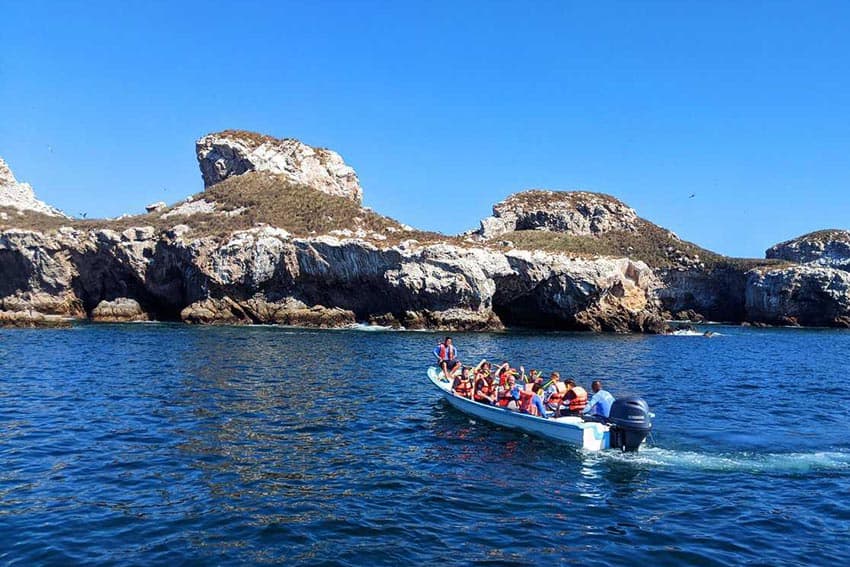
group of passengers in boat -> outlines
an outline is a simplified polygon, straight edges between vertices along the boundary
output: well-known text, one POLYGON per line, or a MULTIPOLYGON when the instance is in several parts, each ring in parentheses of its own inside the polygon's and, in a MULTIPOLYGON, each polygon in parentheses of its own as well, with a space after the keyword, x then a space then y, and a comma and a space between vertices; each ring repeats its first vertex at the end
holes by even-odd
POLYGON ((452 382, 452 390, 455 394, 478 402, 545 418, 569 415, 581 416, 589 420, 603 420, 608 418, 614 397, 603 388, 601 381, 596 380, 591 384, 592 396, 588 398, 588 392, 572 379, 562 380, 557 371, 550 372, 547 382, 542 372, 535 370, 526 373, 524 366, 514 369, 507 360, 494 369, 489 361, 483 360, 473 367, 465 366, 461 363, 451 337, 447 337, 434 350, 434 354, 445 378, 452 382))

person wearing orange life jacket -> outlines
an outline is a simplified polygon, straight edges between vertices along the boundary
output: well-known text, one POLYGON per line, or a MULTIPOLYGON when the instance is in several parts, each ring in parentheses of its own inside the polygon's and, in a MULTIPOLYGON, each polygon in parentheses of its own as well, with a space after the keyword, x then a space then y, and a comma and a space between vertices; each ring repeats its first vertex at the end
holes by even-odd
POLYGON ((448 380, 460 363, 457 357, 457 350, 454 346, 451 337, 446 337, 444 341, 436 346, 433 353, 437 359, 438 366, 442 369, 444 375, 448 380))
POLYGON ((452 387, 453 392, 459 396, 471 399, 473 390, 473 384, 469 374, 469 367, 463 367, 460 375, 455 377, 452 387))
POLYGON ((564 406, 564 398, 568 389, 565 383, 560 380, 560 376, 558 372, 553 371, 550 375, 550 385, 546 390, 544 396, 546 407, 556 413, 555 417, 559 417, 562 409, 566 409, 564 406))
POLYGON ((587 405, 587 400, 588 398, 586 390, 580 386, 577 386, 573 378, 566 381, 567 392, 564 397, 564 403, 567 407, 569 415, 580 415, 587 405))
POLYGON ((475 373, 474 384, 473 399, 481 403, 491 405, 496 403, 496 393, 492 377, 490 374, 490 363, 484 360, 475 373))
POLYGON ((519 405, 519 390, 516 383, 516 377, 512 375, 507 374, 505 388, 499 386, 497 398, 497 405, 504 408, 514 410, 518 409, 519 405))

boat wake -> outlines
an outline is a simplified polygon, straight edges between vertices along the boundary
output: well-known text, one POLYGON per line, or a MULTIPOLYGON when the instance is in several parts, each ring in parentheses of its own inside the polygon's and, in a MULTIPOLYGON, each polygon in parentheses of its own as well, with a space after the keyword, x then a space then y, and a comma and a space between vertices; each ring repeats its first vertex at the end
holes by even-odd
POLYGON ((646 446, 637 453, 628 453, 608 452, 598 455, 599 458, 652 467, 681 468, 711 472, 796 473, 804 473, 818 471, 850 471, 850 452, 830 451, 823 451, 804 453, 765 453, 745 452, 713 454, 690 451, 678 451, 646 446))
POLYGON ((348 330, 364 331, 368 332, 383 331, 395 331, 406 330, 403 328, 395 328, 388 326, 376 325, 372 325, 365 323, 355 323, 345 328, 348 330))
MULTIPOLYGON (((675 336, 698 337, 702 337, 706 336, 704 332, 697 331, 691 330, 678 330, 672 332, 667 336, 675 336)), ((712 332, 710 336, 721 336, 721 333, 712 332)))

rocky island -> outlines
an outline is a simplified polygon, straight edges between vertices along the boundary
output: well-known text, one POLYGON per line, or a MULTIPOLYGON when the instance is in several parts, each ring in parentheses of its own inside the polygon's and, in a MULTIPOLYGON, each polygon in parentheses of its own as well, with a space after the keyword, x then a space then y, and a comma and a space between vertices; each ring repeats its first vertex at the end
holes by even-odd
POLYGON ((763 324, 850 326, 850 235, 845 231, 825 231, 773 246, 762 260, 731 259, 705 250, 646 220, 617 198, 597 193, 532 190, 518 193, 497 204, 479 228, 455 237, 417 230, 361 206, 363 192, 355 171, 334 151, 242 131, 226 131, 204 136, 195 145, 205 190, 175 204, 153 203, 147 213, 110 220, 74 220, 36 199, 30 185, 19 183, 0 160, 0 324, 27 325, 55 324, 70 318, 115 322, 157 320, 207 324, 275 323, 288 325, 337 327, 361 322, 395 327, 472 330, 498 329, 507 326, 621 332, 662 332, 669 318, 763 324))

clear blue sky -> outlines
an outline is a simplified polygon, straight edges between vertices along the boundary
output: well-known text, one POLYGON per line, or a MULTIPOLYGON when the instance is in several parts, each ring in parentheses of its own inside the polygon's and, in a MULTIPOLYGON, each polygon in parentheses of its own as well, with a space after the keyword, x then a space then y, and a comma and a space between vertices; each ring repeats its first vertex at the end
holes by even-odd
POLYGON ((32 183, 41 198, 75 215, 108 216, 142 211, 145 204, 161 199, 172 203, 203 188, 193 151, 196 137, 225 128, 247 129, 336 149, 358 171, 368 206, 417 227, 452 233, 475 227, 493 204, 513 192, 529 188, 582 189, 611 193, 636 208, 639 214, 699 244, 726 254, 761 257, 770 244, 819 228, 848 228, 850 201, 850 4, 843 2, 624 2, 620 3, 382 2, 40 2, 0 0, 0 152, 20 179, 32 183))

